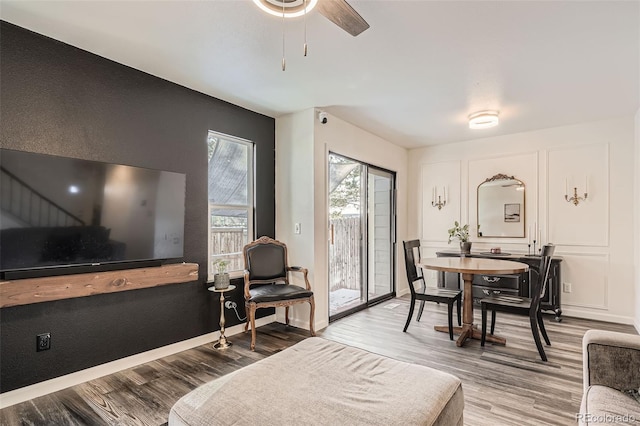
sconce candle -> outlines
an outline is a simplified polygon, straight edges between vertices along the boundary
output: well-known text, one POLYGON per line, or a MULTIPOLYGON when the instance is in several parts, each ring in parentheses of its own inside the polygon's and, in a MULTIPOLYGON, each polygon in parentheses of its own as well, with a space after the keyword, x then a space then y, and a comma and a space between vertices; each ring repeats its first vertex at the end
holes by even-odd
MULTIPOLYGON (((585 187, 583 195, 583 197, 578 196, 578 191, 577 187, 572 188, 574 189, 572 197, 567 193, 567 189, 565 188, 565 195, 564 197, 567 202, 570 202, 574 204, 574 206, 578 206, 581 200, 582 201, 586 201, 588 197, 588 176, 585 176, 585 187)), ((566 180, 565 182, 565 186, 566 188, 566 180)))
POLYGON ((431 203, 433 207, 437 207, 439 211, 440 210, 446 205, 446 187, 443 187, 443 195, 438 195, 437 192, 437 186, 434 186, 432 190, 432 203, 431 203))

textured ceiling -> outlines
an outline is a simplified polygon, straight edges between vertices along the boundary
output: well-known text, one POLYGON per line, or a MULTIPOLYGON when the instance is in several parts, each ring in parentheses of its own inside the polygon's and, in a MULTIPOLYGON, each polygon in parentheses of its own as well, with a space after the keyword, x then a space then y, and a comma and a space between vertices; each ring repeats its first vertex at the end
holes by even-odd
POLYGON ((533 1, 349 1, 369 23, 371 27, 355 39, 314 11, 306 17, 309 57, 303 57, 304 19, 288 20, 284 28, 287 71, 281 71, 282 43, 282 21, 259 10, 250 0, 162 1, 1 1, 0 18, 149 73, 273 117, 313 107, 320 107, 339 117, 399 145, 414 147, 499 135, 634 114, 640 105, 640 9, 638 1, 533 1), (485 109, 500 110, 501 125, 487 130, 468 130, 466 119, 469 113, 485 109))

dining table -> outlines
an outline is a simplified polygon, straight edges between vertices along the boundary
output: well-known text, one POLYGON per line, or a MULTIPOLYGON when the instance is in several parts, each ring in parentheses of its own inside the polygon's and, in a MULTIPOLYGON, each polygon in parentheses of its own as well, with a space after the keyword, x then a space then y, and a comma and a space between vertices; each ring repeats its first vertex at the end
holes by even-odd
MULTIPOLYGON (((463 324, 459 327, 454 327, 454 334, 460 334, 455 344, 459 347, 463 346, 467 339, 481 339, 482 333, 474 324, 472 283, 474 274, 519 274, 528 271, 529 265, 519 262, 495 259, 463 257, 443 257, 441 258, 424 258, 415 264, 424 269, 456 273, 460 273, 464 283, 463 290, 463 324)), ((506 344, 506 338, 487 333, 486 340, 498 344, 506 344)), ((435 331, 449 333, 449 326, 434 326, 435 331)))

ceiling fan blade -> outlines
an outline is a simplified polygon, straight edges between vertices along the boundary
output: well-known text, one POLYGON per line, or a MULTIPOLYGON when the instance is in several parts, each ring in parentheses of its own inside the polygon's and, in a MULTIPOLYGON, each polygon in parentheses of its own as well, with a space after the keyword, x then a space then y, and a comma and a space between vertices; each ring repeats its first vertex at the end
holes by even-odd
POLYGON ((319 0, 316 9, 324 16, 338 26, 353 36, 357 36, 358 35, 370 27, 368 23, 344 0, 319 0))

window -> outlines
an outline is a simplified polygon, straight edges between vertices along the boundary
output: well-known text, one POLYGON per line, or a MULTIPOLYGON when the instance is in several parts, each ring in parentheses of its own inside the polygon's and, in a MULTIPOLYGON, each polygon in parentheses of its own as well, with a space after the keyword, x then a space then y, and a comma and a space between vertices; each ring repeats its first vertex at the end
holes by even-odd
POLYGON ((211 279, 217 271, 214 263, 218 260, 225 260, 230 262, 226 270, 230 272, 244 269, 244 264, 242 256, 242 247, 254 239, 253 212, 253 143, 241 139, 210 131, 207 138, 208 150, 208 194, 209 226, 208 251, 209 255, 208 274, 211 279))

